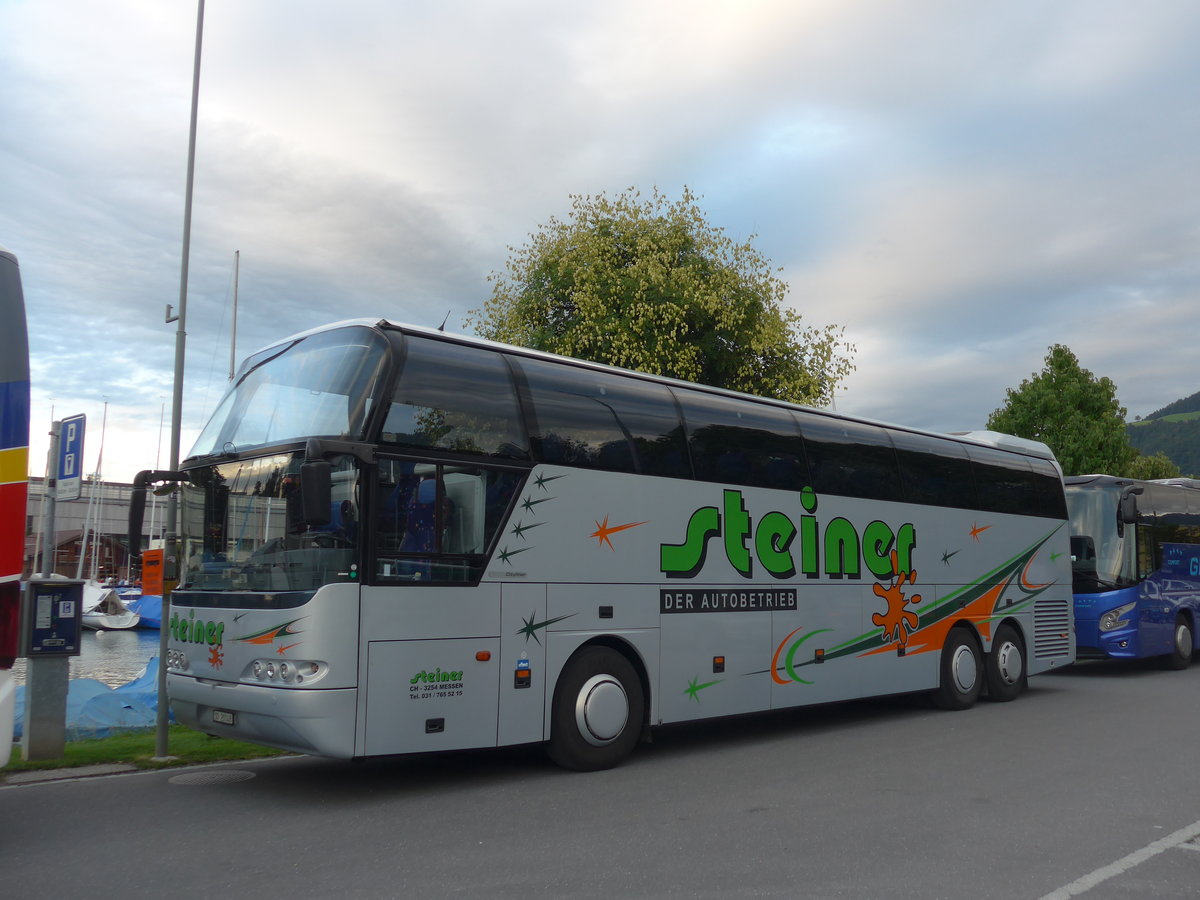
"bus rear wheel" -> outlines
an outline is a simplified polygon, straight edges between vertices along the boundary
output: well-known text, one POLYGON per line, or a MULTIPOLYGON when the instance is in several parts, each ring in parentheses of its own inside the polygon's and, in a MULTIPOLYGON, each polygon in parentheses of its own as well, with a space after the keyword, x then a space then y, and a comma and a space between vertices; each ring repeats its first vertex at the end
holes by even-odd
POLYGON ((618 652, 608 647, 594 646, 579 651, 565 666, 556 686, 551 716, 551 732, 548 750, 549 757, 561 767, 578 771, 593 771, 614 767, 630 754, 639 738, 644 715, 645 703, 641 683, 631 663, 618 652))
POLYGON ((1011 701, 1021 694, 1027 684, 1027 672, 1025 662, 1023 645, 1015 629, 1011 625, 1005 624, 997 628, 993 642, 992 651, 986 656, 985 665, 986 680, 989 700, 1000 702, 1011 701))
POLYGON ((1166 669, 1173 670, 1182 670, 1187 668, 1191 661, 1193 653, 1193 635, 1191 626, 1187 617, 1180 613, 1176 618, 1173 631, 1173 640, 1172 651, 1163 658, 1163 664, 1166 669))
POLYGON ((982 654, 973 634, 965 628, 957 627, 951 630, 942 651, 940 667, 940 685, 932 694, 935 705, 945 710, 962 710, 972 707, 980 695, 984 683, 982 654))

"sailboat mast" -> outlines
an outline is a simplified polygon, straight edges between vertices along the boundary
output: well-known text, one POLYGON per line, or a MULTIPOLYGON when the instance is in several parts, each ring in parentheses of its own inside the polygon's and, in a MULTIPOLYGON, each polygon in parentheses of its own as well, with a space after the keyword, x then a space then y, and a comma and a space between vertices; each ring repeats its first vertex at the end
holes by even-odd
POLYGON ((238 307, 238 285, 240 262, 240 250, 235 252, 235 263, 233 293, 233 300, 229 378, 231 382, 235 376, 236 354, 237 317, 238 307))

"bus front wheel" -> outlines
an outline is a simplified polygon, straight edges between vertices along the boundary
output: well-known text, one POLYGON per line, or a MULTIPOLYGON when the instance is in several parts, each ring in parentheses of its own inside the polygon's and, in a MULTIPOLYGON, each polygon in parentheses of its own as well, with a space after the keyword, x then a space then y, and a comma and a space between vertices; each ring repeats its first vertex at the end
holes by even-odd
POLYGON ((594 771, 613 767, 622 761, 633 749, 639 738, 644 715, 644 699, 640 680, 631 663, 617 651, 607 647, 595 646, 580 650, 565 666, 556 686, 551 716, 551 732, 548 751, 550 758, 564 768, 580 771, 594 771))
POLYGON ((934 703, 940 708, 948 710, 962 710, 972 707, 980 695, 984 680, 982 654, 973 634, 965 628, 958 627, 951 630, 942 651, 940 667, 940 685, 933 693, 934 703))
POLYGON ((1185 615, 1181 614, 1176 617, 1173 632, 1173 640, 1172 651, 1162 658, 1164 667, 1171 670, 1182 670, 1187 668, 1191 661, 1193 652, 1193 635, 1191 626, 1188 619, 1185 615))
POLYGON ((1015 629, 1011 625, 1005 624, 997 628, 993 642, 992 651, 987 655, 985 663, 986 679, 989 700, 1001 702, 1013 700, 1025 689, 1027 678, 1023 645, 1015 629))

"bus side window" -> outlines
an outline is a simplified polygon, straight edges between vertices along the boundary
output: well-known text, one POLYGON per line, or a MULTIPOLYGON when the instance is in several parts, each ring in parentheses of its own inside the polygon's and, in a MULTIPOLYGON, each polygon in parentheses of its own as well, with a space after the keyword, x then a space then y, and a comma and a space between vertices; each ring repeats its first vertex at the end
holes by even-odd
POLYGON ((532 406, 534 452, 540 462, 622 472, 683 477, 690 476, 679 417, 671 393, 665 386, 613 373, 535 359, 512 357, 527 383, 532 406))
POLYGON ((896 454, 887 432, 881 427, 809 413, 796 413, 804 439, 804 444, 811 472, 812 487, 820 495, 828 494, 882 500, 904 500, 896 454))
POLYGON ((404 362, 383 428, 382 443, 415 448, 429 448, 462 453, 523 459, 528 457, 528 444, 508 368, 502 356, 493 351, 411 336, 406 337, 404 362))

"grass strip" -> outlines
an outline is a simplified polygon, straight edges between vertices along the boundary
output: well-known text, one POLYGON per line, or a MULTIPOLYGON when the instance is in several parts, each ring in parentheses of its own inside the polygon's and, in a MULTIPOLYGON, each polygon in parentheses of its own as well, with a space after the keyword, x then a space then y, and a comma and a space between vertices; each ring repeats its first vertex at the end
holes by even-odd
POLYGON ((13 772, 68 768, 103 764, 128 763, 144 770, 213 762, 253 759, 287 755, 286 751, 207 735, 180 725, 172 725, 168 732, 168 760, 155 759, 156 736, 154 730, 122 733, 111 737, 67 742, 61 759, 31 761, 21 760, 20 744, 14 744, 10 763, 0 770, 0 774, 13 772))

